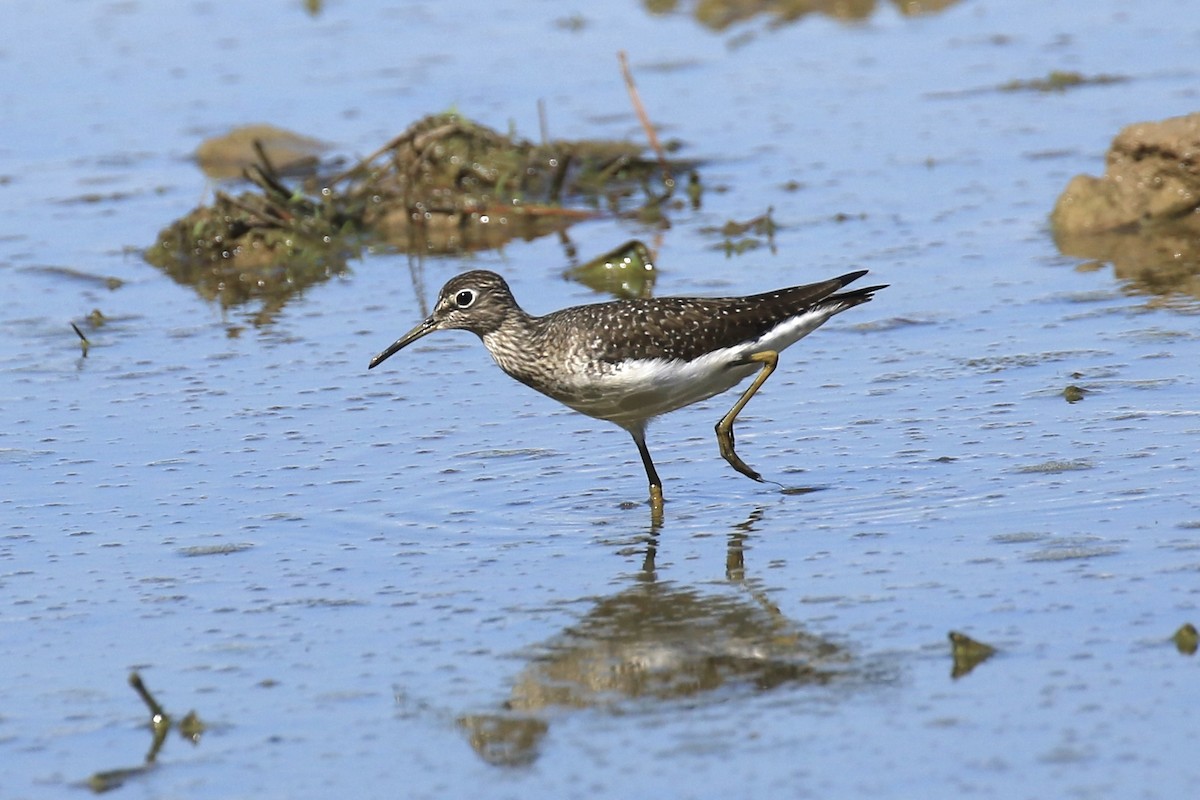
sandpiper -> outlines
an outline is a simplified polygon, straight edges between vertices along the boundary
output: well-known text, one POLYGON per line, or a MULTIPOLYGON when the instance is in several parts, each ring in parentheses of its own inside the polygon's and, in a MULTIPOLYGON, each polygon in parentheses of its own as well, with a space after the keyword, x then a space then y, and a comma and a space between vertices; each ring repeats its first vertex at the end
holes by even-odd
POLYGON ((535 317, 520 308, 504 279, 494 272, 477 270, 457 275, 444 285, 431 315, 369 361, 372 369, 400 350, 434 331, 460 329, 477 334, 499 367, 511 377, 583 414, 615 423, 629 432, 636 444, 648 478, 652 510, 661 515, 663 500, 662 485, 646 445, 645 434, 650 419, 722 393, 757 372, 757 376, 715 427, 721 456, 738 472, 757 481, 763 481, 734 451, 733 423, 746 404, 775 370, 779 353, 840 312, 869 301, 882 285, 837 292, 868 272, 863 269, 821 282, 742 297, 677 297, 628 299, 567 308, 535 317))

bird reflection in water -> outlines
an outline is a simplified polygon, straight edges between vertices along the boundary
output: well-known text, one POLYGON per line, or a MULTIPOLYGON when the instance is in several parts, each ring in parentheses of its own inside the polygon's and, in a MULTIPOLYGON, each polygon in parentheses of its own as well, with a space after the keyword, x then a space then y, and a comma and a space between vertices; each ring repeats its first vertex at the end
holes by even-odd
POLYGON ((745 552, 748 535, 763 514, 760 508, 729 534, 726 564, 727 589, 687 586, 657 578, 657 533, 649 536, 641 569, 627 588, 597 602, 578 622, 535 649, 500 712, 463 715, 458 721, 474 749, 487 763, 512 767, 533 762, 549 729, 548 713, 572 709, 597 709, 623 713, 681 699, 725 700, 740 691, 768 691, 784 685, 820 686, 861 677, 866 670, 844 646, 812 634, 784 616, 767 597, 759 581, 745 578, 745 552))

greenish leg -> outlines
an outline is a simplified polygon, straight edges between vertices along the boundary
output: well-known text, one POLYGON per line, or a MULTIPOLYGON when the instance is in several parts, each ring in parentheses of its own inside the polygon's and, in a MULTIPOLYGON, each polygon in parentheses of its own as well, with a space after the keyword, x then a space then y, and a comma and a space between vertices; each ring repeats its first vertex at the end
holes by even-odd
POLYGON ((717 423, 715 429, 721 455, 736 471, 752 479, 760 482, 764 480, 760 474, 748 466, 735 452, 734 445, 733 424, 737 416, 774 371, 778 363, 778 352, 769 350, 750 355, 746 360, 762 363, 763 367, 752 383, 724 417, 717 423))

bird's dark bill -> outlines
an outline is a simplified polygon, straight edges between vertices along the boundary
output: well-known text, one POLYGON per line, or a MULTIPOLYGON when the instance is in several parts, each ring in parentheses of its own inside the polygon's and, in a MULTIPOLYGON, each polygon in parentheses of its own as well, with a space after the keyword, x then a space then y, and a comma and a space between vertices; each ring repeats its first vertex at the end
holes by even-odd
POLYGON ((435 321, 430 317, 415 327, 373 358, 368 365, 368 369, 372 369, 400 350, 435 330, 435 321))

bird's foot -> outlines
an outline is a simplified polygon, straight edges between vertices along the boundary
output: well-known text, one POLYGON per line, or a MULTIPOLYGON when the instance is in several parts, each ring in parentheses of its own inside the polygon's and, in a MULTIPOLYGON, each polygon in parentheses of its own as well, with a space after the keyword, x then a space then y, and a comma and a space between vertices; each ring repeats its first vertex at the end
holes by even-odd
POLYGON ((747 477, 759 482, 765 482, 761 474, 748 466, 735 452, 733 432, 731 426, 726 430, 717 428, 717 439, 721 455, 735 470, 747 477))

